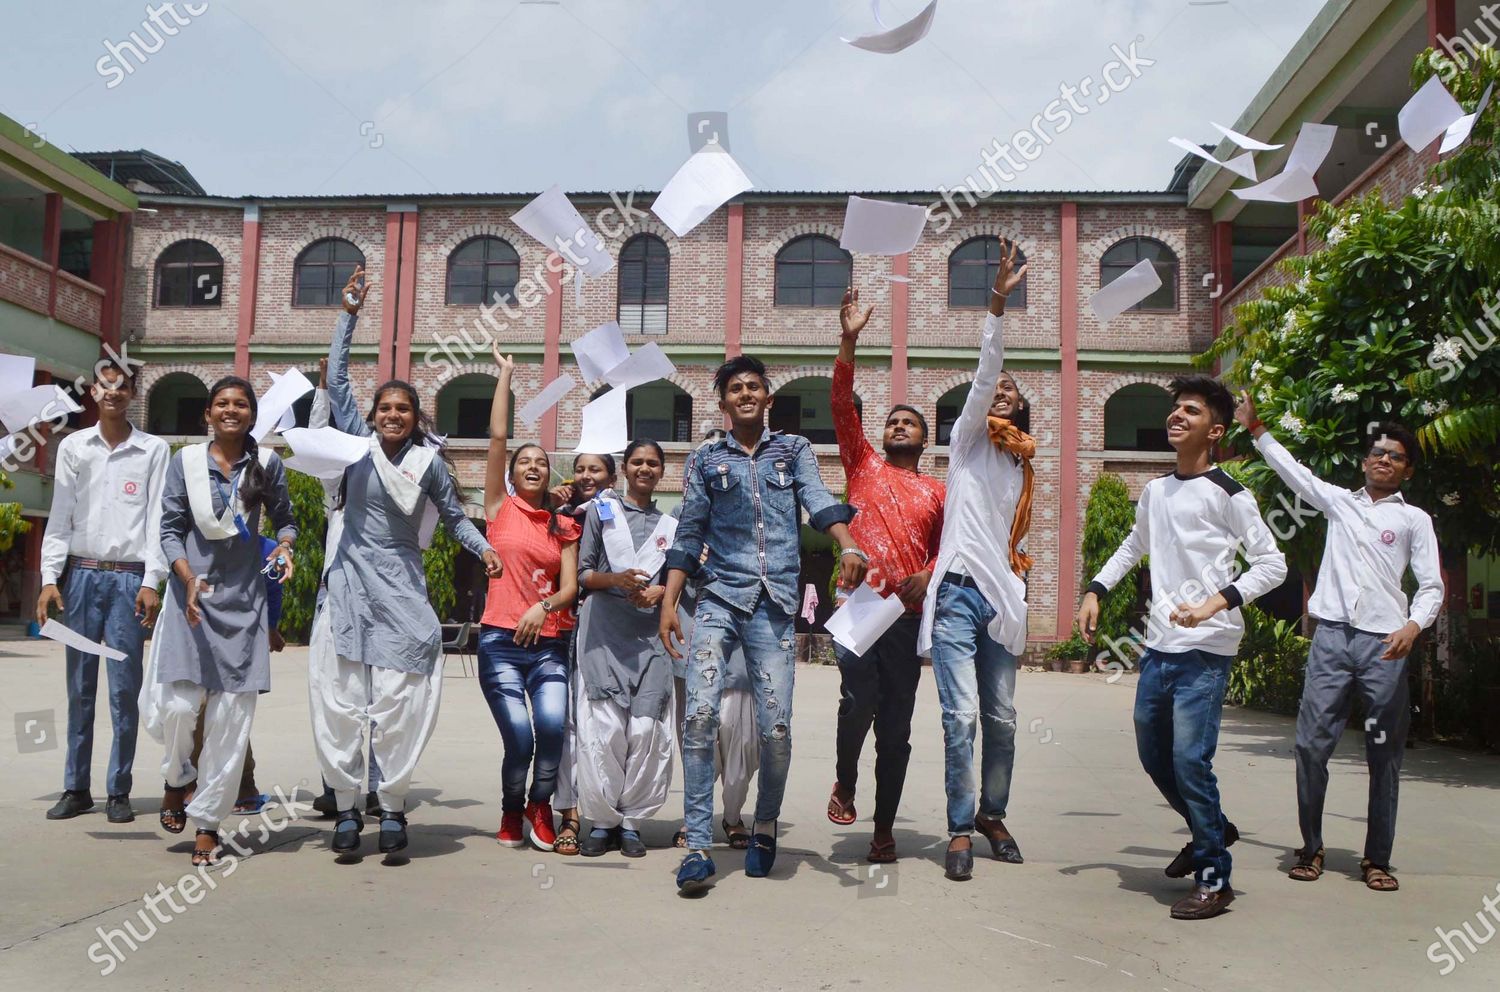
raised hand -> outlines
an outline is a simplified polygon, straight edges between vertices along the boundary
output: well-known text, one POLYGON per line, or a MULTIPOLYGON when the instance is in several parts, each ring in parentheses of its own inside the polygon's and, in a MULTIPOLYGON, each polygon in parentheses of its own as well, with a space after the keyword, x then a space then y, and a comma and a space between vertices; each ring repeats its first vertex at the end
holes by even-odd
POLYGON ((1242 390, 1234 414, 1236 421, 1249 430, 1259 423, 1259 420, 1254 402, 1248 390, 1242 390))
POLYGON ((370 292, 376 285, 375 280, 366 278, 363 266, 358 266, 351 275, 343 289, 341 298, 344 309, 351 314, 358 314, 370 292))
POLYGON ((515 364, 512 356, 508 355, 502 355, 499 343, 493 341, 492 346, 493 357, 499 372, 503 375, 509 375, 513 373, 515 364))
POLYGON ((994 294, 1003 300, 1017 287, 1025 276, 1030 263, 1023 263, 1019 269, 1015 269, 1015 261, 1017 246, 1013 240, 1006 240, 1002 247, 1002 254, 993 288, 994 294))
POLYGON ((873 311, 873 305, 866 308, 862 314, 858 313, 859 295, 859 289, 849 287, 844 295, 840 311, 840 318, 842 334, 848 337, 856 339, 867 323, 873 311))

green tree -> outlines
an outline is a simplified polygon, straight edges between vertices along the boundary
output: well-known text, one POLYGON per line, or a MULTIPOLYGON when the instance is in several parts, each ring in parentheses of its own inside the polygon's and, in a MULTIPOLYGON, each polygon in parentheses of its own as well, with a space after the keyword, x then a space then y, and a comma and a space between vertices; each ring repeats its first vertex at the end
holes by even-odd
MULTIPOLYGON (((22 516, 22 506, 17 503, 0 503, 0 581, 5 579, 4 569, 9 553, 13 547, 17 538, 29 532, 31 526, 22 516)), ((14 483, 0 470, 0 490, 13 488, 14 483)))
MULTIPOLYGON (((1127 485, 1119 475, 1105 472, 1091 486, 1086 510, 1081 544, 1083 575, 1080 585, 1086 584, 1100 571, 1131 530, 1135 519, 1135 510, 1131 502, 1127 485)), ((1095 643, 1102 646, 1110 643, 1104 638, 1117 639, 1127 636, 1129 618, 1135 602, 1139 570, 1146 563, 1143 558, 1142 566, 1135 568, 1101 599, 1099 619, 1095 643)))
POLYGON ((327 521, 324 503, 325 495, 322 482, 315 477, 293 470, 287 470, 288 490, 298 535, 293 547, 296 566, 292 577, 284 587, 281 630, 288 639, 304 642, 308 639, 316 608, 317 597, 323 569, 327 521))
POLYGON ((448 616, 456 601, 455 578, 455 560, 461 548, 448 531, 446 525, 440 522, 435 530, 431 544, 423 553, 423 561, 430 603, 440 620, 448 616))

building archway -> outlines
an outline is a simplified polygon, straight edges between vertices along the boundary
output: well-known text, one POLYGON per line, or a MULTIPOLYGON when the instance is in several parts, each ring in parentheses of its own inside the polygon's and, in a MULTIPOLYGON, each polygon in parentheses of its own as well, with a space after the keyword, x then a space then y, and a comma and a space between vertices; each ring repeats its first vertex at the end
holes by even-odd
MULTIPOLYGON (((774 400, 769 417, 770 429, 790 434, 800 434, 815 444, 837 444, 830 397, 832 378, 821 376, 806 376, 788 381, 773 393, 774 400)), ((863 402, 856 393, 854 399, 856 409, 862 416, 863 402)))
POLYGON ((1167 440, 1166 419, 1172 407, 1171 395, 1163 388, 1153 383, 1139 382, 1121 387, 1110 396, 1104 406, 1104 446, 1105 450, 1168 452, 1172 450, 1167 440))
POLYGON ((152 386, 147 402, 147 415, 146 432, 161 436, 205 436, 207 432, 203 417, 208 398, 208 387, 196 376, 187 372, 172 372, 163 376, 152 386))
MULTIPOLYGON (((436 399, 434 418, 438 432, 450 438, 461 439, 488 439, 490 414, 497 382, 496 377, 485 373, 468 373, 454 377, 439 389, 436 399)), ((507 433, 514 434, 515 405, 513 392, 507 433)))

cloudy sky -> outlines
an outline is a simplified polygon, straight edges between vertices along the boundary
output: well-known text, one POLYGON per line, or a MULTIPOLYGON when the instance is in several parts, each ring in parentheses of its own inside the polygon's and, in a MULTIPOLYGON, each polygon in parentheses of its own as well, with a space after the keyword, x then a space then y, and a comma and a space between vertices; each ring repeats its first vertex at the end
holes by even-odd
MULTIPOLYGON (((537 191, 558 182, 567 190, 659 189, 688 153, 688 113, 727 110, 730 148, 760 189, 928 189, 961 183, 996 137, 1007 140, 1058 100, 1060 87, 1093 81, 1067 129, 1043 122, 1051 142, 1012 184, 1012 189, 1163 189, 1180 154, 1166 138, 1216 139, 1208 121, 1231 124, 1320 8, 1322 0, 940 0, 930 36, 894 57, 856 50, 839 39, 876 30, 868 0, 374 0, 358 5, 299 0, 211 0, 182 26, 142 65, 124 51, 132 72, 122 72, 105 48, 137 34, 152 46, 145 4, 75 0, 35 7, 17 19, 0 72, 0 111, 71 150, 147 149, 185 164, 209 192, 223 195, 537 191), (1114 71, 1124 88, 1098 103, 1102 67, 1135 45, 1137 75, 1114 71)), ((893 25, 921 10, 920 0, 883 0, 883 19, 893 25)))

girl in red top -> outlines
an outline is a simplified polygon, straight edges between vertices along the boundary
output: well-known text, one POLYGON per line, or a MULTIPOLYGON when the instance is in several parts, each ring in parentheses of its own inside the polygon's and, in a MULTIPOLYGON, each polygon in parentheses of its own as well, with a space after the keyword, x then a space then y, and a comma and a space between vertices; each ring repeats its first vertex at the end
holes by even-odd
POLYGON ((561 615, 575 600, 579 528, 572 519, 555 511, 548 489, 550 465, 546 451, 534 444, 521 445, 507 458, 510 387, 514 363, 495 347, 499 375, 493 404, 485 490, 489 540, 503 562, 503 574, 490 580, 478 651, 480 684, 503 739, 502 784, 502 823, 496 839, 504 846, 521 847, 528 838, 537 849, 551 851, 556 841, 551 804, 563 748, 568 699, 567 638, 560 625, 561 615), (529 792, 527 788, 528 769, 532 772, 529 792), (515 495, 507 495, 507 480, 515 495))

